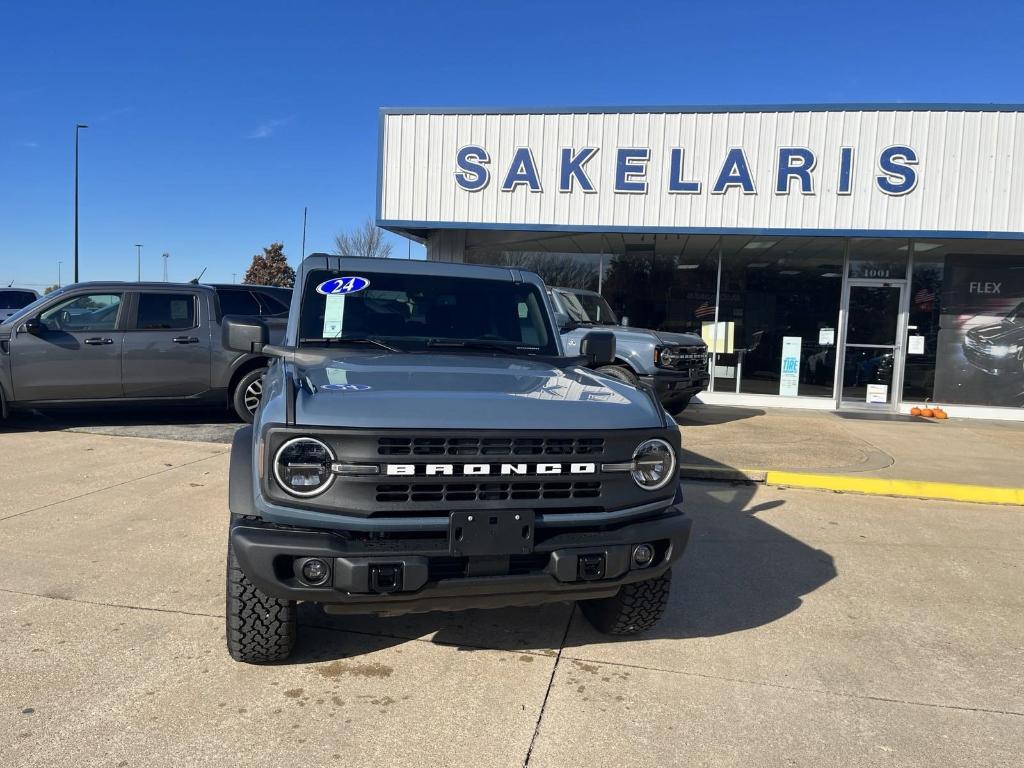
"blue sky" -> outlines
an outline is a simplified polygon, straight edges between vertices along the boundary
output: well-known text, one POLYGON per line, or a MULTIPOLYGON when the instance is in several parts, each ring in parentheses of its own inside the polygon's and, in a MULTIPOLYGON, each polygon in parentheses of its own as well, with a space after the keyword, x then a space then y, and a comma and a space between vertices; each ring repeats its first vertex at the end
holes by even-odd
MULTIPOLYGON (((1023 103, 1024 46, 1019 37, 1024 17, 1018 3, 746 2, 462 2, 105 2, 73 3, 38 1, 5 4, 0 38, 0 281, 40 287, 56 281, 58 259, 66 282, 71 271, 73 124, 90 124, 81 136, 81 279, 135 279, 135 243, 144 243, 143 278, 160 278, 160 252, 169 251, 171 279, 189 279, 207 266, 206 280, 230 281, 264 245, 280 239, 294 264, 299 258, 303 205, 311 209, 306 251, 330 249, 335 232, 355 226, 375 210, 378 107, 385 106, 509 106, 719 104, 879 101, 1023 103)), ((405 256, 405 241, 395 237, 395 252, 405 256)))

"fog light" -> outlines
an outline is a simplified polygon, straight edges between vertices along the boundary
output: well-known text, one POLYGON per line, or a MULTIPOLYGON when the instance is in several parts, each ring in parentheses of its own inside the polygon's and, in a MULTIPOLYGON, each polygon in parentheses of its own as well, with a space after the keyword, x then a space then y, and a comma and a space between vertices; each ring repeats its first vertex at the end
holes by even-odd
POLYGON ((640 544, 635 547, 633 553, 633 561, 636 566, 642 568, 649 566, 653 562, 655 553, 653 547, 648 544, 640 544))
POLYGON ((301 568, 301 573, 303 580, 314 586, 322 584, 326 581, 329 576, 330 572, 329 566, 324 560, 316 558, 312 558, 305 561, 301 568))

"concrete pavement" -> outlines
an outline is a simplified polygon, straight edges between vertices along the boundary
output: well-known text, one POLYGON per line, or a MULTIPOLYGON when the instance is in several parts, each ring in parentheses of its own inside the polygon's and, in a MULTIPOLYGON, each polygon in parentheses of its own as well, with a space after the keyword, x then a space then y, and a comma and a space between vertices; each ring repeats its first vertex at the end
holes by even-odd
POLYGON ((6 468, 0 507, 0 733, 0 766, 342 765, 625 766, 638 765, 824 765, 997 766, 1015 764, 1024 748, 1024 522, 1016 508, 836 495, 759 486, 691 483, 687 487, 696 536, 676 575, 670 612, 654 633, 618 642, 598 634, 569 606, 387 618, 328 616, 309 606, 300 610, 301 637, 293 663, 263 668, 234 664, 223 647, 223 557, 226 526, 225 446, 66 433, 0 433, 0 466, 6 468), (46 466, 73 472, 73 482, 54 481, 46 466))
POLYGON ((941 421, 911 417, 813 411, 693 405, 677 417, 683 437, 685 475, 695 478, 740 479, 823 489, 1024 505, 1024 422, 972 420, 965 419, 941 421))

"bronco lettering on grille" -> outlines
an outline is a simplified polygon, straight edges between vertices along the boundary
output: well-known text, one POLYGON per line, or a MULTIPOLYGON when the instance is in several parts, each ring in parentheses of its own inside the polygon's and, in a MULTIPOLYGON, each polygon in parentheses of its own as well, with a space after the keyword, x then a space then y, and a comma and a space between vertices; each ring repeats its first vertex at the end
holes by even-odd
POLYGON ((593 474, 597 472, 597 465, 593 463, 504 463, 498 464, 483 463, 473 464, 385 464, 385 475, 392 476, 503 476, 528 475, 566 475, 593 474))

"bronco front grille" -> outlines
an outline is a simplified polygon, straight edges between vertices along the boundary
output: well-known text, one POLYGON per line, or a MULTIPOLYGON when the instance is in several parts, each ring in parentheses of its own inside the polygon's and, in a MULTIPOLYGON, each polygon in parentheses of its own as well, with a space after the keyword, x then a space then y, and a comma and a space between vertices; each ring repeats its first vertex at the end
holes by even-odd
POLYGON ((376 501, 380 503, 492 501, 517 501, 598 498, 601 493, 601 482, 597 481, 551 481, 517 481, 507 482, 459 483, 398 483, 378 484, 376 488, 376 501))
POLYGON ((597 437, 384 437, 378 439, 378 454, 385 456, 401 456, 405 455, 428 456, 592 456, 604 453, 604 438, 597 437))

